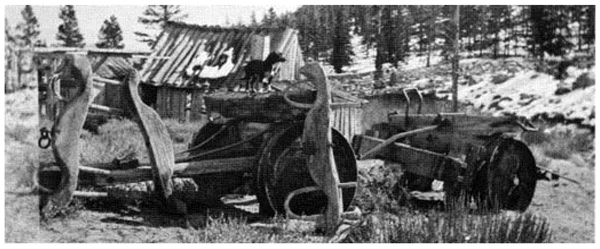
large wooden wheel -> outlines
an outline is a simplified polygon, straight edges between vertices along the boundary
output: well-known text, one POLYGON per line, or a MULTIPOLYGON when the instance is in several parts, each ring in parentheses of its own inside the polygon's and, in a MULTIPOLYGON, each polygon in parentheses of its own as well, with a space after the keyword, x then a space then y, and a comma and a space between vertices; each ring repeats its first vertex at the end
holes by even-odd
POLYGON ((535 190, 537 181, 536 172, 537 172, 535 160, 531 152, 526 145, 519 141, 509 138, 496 138, 487 145, 486 149, 489 153, 488 161, 479 171, 474 182, 474 187, 479 207, 496 210, 501 209, 520 211, 525 211, 531 203, 535 190))
MULTIPOLYGON (((300 188, 316 185, 311 177, 307 167, 307 157, 302 150, 301 138, 303 130, 303 124, 297 124, 275 133, 263 147, 256 175, 257 196, 260 204, 260 213, 266 215, 285 214, 284 202, 289 193, 300 188)), ((354 153, 351 147, 342 135, 334 129, 332 137, 334 157, 341 183, 348 182, 357 182, 357 167, 354 153)), ((319 191, 301 194, 291 200, 290 207, 294 213, 309 215, 323 213, 327 205, 327 199, 324 193, 319 191)), ((347 209, 354 198, 355 188, 342 188, 343 209, 347 209)))

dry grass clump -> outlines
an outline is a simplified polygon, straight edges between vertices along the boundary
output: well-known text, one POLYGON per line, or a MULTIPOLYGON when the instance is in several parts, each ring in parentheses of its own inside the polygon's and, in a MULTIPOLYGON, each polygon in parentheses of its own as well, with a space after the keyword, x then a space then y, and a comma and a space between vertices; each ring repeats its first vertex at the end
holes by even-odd
POLYGON ((560 125, 553 127, 548 127, 542 126, 538 132, 526 132, 522 134, 522 139, 529 145, 535 145, 543 150, 545 155, 551 158, 569 160, 574 153, 594 151, 594 135, 592 132, 574 129, 568 126, 560 125))
POLYGON ((344 242, 373 243, 533 243, 550 242, 551 233, 546 219, 529 213, 512 215, 504 214, 495 214, 475 215, 464 212, 431 212, 424 214, 413 212, 400 212, 394 215, 383 213, 376 213, 369 216, 362 225, 352 231, 344 242))
MULTIPOLYGON (((148 161, 147 149, 141 132, 138 126, 132 121, 125 119, 110 119, 108 122, 98 127, 96 134, 83 130, 81 135, 82 141, 82 150, 80 159, 83 165, 94 164, 111 162, 114 158, 122 158, 126 157, 139 159, 141 161, 148 161)), ((192 138, 194 133, 200 129, 202 123, 180 123, 174 120, 165 120, 164 122, 173 142, 175 152, 185 149, 192 138)))

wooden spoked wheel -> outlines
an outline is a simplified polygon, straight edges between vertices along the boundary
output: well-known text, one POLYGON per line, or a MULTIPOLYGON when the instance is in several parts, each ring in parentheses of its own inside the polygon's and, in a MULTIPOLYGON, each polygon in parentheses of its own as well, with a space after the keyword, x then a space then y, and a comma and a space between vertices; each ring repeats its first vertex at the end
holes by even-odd
MULTIPOLYGON (((260 213, 266 215, 285 214, 284 203, 289 193, 300 188, 311 186, 316 186, 311 177, 306 164, 308 157, 302 150, 301 138, 303 129, 303 124, 297 124, 291 127, 282 130, 272 136, 264 147, 259 162, 256 178, 257 195, 260 205, 260 213)), ((338 131, 334 130, 332 136, 334 157, 339 177, 341 183, 348 182, 357 182, 357 167, 354 153, 351 147, 344 137, 338 131)), ((322 213, 326 209, 327 199, 323 192, 318 191, 298 195, 290 201, 290 210, 297 214, 309 215, 322 213)), ((347 209, 354 198, 355 188, 342 188, 343 209, 347 209)))
POLYGON ((495 210, 502 209, 518 211, 525 211, 531 203, 536 188, 537 176, 537 172, 535 160, 531 152, 526 145, 519 141, 509 138, 497 138, 490 143, 487 147, 487 151, 491 152, 488 161, 481 169, 475 182, 474 188, 477 192, 480 207, 495 210))

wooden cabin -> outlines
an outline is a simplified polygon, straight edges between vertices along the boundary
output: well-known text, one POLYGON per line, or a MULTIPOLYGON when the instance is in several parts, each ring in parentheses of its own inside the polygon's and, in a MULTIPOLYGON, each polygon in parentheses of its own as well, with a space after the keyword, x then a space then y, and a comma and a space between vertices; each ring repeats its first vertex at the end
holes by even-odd
POLYGON ((154 107, 162 118, 169 118, 184 121, 190 121, 199 120, 204 109, 203 98, 207 81, 212 89, 233 89, 244 83, 244 67, 248 61, 255 59, 263 60, 270 52, 275 51, 281 52, 286 61, 277 65, 278 73, 273 80, 298 80, 300 76, 298 70, 304 63, 298 40, 297 31, 292 29, 252 28, 226 28, 194 25, 178 23, 168 23, 160 35, 151 55, 145 63, 141 71, 144 100, 147 104, 154 107), (224 54, 228 67, 218 63, 224 54))

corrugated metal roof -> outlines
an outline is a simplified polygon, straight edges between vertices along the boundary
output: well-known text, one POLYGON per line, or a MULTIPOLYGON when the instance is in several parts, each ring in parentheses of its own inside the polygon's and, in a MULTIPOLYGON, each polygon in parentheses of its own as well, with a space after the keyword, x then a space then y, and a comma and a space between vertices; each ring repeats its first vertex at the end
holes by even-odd
MULTIPOLYGON (((270 51, 281 51, 286 62, 279 64, 279 73, 275 80, 294 80, 299 79, 298 69, 304 64, 301 52, 298 43, 297 31, 292 29, 250 28, 227 28, 195 25, 179 23, 168 23, 158 39, 153 52, 145 63, 141 72, 142 82, 153 85, 167 85, 175 87, 190 87, 193 83, 187 75, 185 71, 193 66, 194 57, 206 52, 207 59, 203 70, 208 67, 214 67, 211 69, 223 69, 213 74, 211 78, 219 78, 227 82, 244 78, 243 66, 250 60, 252 35, 270 36, 270 51), (219 67, 216 63, 219 57, 227 52, 231 54, 229 67, 219 67)), ((199 73, 203 77, 207 74, 199 73)))

